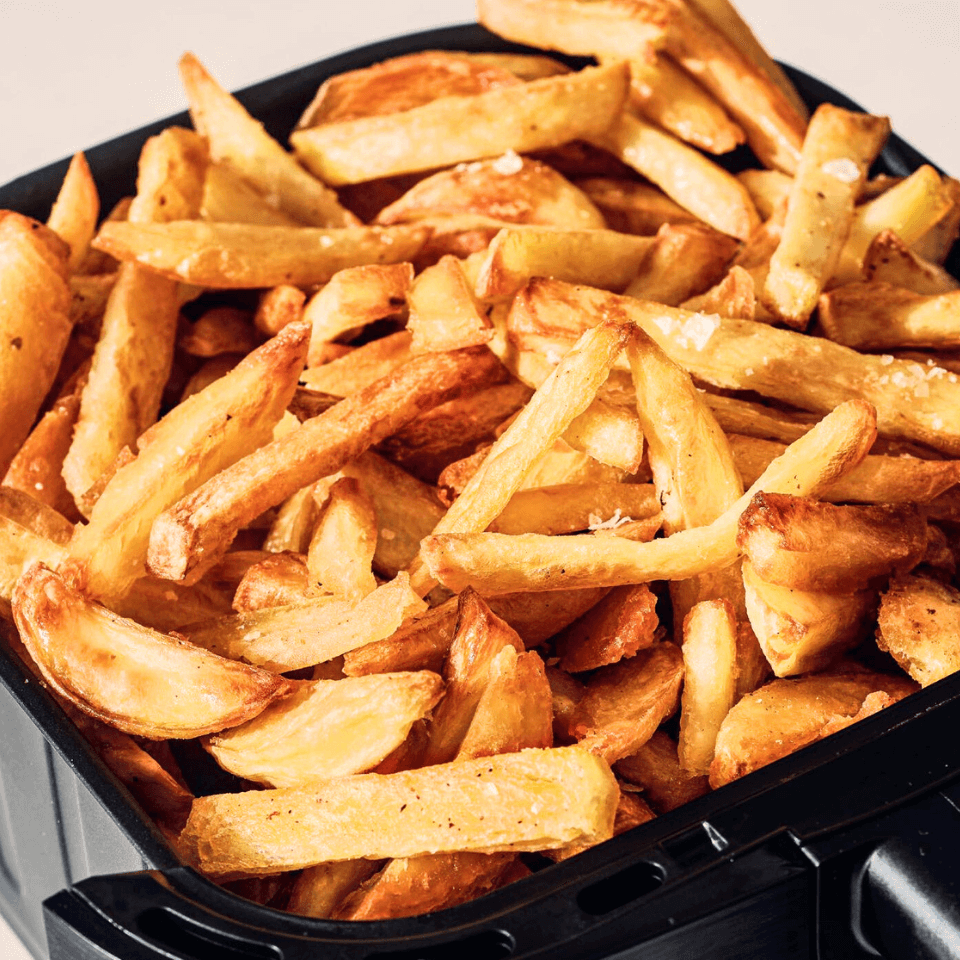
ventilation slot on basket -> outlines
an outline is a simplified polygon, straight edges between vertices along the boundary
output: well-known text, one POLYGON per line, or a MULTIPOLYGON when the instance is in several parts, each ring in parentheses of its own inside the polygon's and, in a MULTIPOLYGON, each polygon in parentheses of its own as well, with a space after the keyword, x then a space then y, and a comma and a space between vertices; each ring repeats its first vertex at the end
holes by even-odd
POLYGON ((140 916, 138 925, 141 933, 158 944, 199 960, 282 960, 282 954, 278 949, 270 945, 242 941, 201 925, 181 915, 162 908, 154 908, 146 911, 140 916))
POLYGON ((505 931, 487 931, 468 938, 423 948, 393 952, 381 952, 369 955, 366 960, 502 960, 512 955, 515 946, 513 938, 505 931))
POLYGON ((588 914, 596 916, 605 914, 634 901, 657 889, 665 880, 665 870, 656 862, 640 862, 580 891, 577 897, 577 902, 581 910, 588 914))

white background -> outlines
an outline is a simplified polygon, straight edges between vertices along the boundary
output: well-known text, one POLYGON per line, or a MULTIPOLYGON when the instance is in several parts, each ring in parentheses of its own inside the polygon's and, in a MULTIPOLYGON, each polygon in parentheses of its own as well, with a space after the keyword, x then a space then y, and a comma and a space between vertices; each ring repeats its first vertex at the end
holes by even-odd
MULTIPOLYGON (((0 183, 185 107, 177 82, 176 62, 182 51, 193 50, 225 86, 235 89, 353 46, 391 36, 473 19, 473 0, 314 0, 308 3, 295 0, 169 0, 152 6, 131 0, 0 0, 0 183)), ((960 47, 960 0, 740 0, 739 7, 774 57, 800 67, 840 89, 871 111, 891 115, 896 132, 952 175, 960 177, 960 135, 957 70, 960 47)), ((0 956, 6 960, 27 960, 27 955, 0 922, 0 956)))

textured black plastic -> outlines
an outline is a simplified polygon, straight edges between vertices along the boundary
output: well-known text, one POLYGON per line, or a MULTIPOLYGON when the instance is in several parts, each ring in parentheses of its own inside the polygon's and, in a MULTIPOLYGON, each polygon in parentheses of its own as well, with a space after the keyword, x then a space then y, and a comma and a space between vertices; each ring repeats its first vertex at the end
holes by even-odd
MULTIPOLYGON (((801 960, 875 957, 890 937, 899 957, 921 956, 902 932, 921 929, 914 923, 888 923, 896 873, 915 873, 923 832, 935 823, 936 837, 955 846, 960 813, 960 676, 951 677, 844 731, 601 846, 472 903, 421 918, 348 924, 295 917, 242 901, 180 865, 164 840, 43 689, 7 649, 0 649, 0 910, 36 956, 45 958, 44 917, 51 960, 448 960, 567 958, 801 960)), ((277 138, 285 137, 325 76, 419 49, 520 50, 474 25, 410 35, 355 50, 246 89, 238 96, 277 138)), ((173 122, 187 124, 182 114, 86 151, 106 209, 133 190, 136 159, 144 139, 173 122)), ((45 219, 66 169, 66 159, 0 188, 0 206, 45 219)), ((927 160, 894 136, 878 162, 877 170, 902 176, 927 160)), ((810 105, 827 101, 854 108, 850 100, 811 77, 787 68, 810 105)), ((945 910, 956 884, 953 858, 939 858, 924 880, 932 897, 946 890, 945 910)), ((957 251, 947 267, 960 275, 957 251)), ((740 151, 730 162, 741 166, 749 161, 740 151)))

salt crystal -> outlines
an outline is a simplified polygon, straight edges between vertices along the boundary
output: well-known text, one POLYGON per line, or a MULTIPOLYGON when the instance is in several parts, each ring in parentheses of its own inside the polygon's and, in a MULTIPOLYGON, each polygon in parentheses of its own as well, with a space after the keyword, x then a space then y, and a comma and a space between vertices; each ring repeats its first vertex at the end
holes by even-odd
POLYGON ((840 158, 828 161, 821 165, 821 172, 838 180, 844 183, 851 184, 856 182, 860 176, 860 170, 857 164, 852 160, 848 158, 840 158))
POLYGON ((523 160, 514 150, 507 150, 504 154, 495 160, 492 165, 493 170, 500 175, 507 176, 519 173, 523 167, 523 160))

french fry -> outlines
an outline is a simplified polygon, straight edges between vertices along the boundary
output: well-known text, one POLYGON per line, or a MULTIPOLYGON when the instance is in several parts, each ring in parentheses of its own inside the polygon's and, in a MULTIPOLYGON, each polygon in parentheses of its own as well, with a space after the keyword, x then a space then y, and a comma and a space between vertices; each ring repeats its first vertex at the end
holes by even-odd
POLYGON ((659 229, 654 243, 624 292, 629 296, 676 306, 695 295, 704 292, 721 278, 724 270, 736 251, 736 242, 718 231, 692 224, 666 224, 659 229))
POLYGON ((628 75, 625 65, 619 63, 609 67, 588 68, 578 73, 547 78, 467 96, 450 95, 398 113, 330 123, 293 132, 290 139, 298 158, 314 174, 334 186, 501 155, 510 149, 522 153, 558 146, 575 139, 602 134, 622 108, 627 92, 628 75))
POLYGON ((659 55, 651 59, 630 59, 630 83, 629 106, 641 115, 691 145, 714 154, 725 154, 746 140, 742 129, 732 121, 723 108, 688 74, 682 70, 667 56, 659 55))
POLYGON ((960 180, 946 176, 942 181, 941 198, 945 203, 945 210, 917 241, 912 245, 919 255, 932 262, 940 264, 945 263, 960 233, 960 180))
MULTIPOLYGON (((231 608, 240 614, 272 607, 289 605, 306 600, 320 592, 313 586, 304 555, 292 552, 273 553, 248 568, 236 588, 231 608)), ((193 617, 193 624, 208 617, 193 617)))
POLYGON ((757 314, 756 287, 752 274, 738 265, 733 265, 723 280, 702 295, 686 301, 682 304, 684 309, 731 318, 754 320, 757 314))
POLYGON ((624 113, 604 132, 593 138, 593 142, 607 150, 659 187, 673 200, 719 232, 745 240, 759 224, 759 217, 747 191, 736 178, 691 147, 643 120, 624 113))
POLYGON ((747 610, 754 632, 767 660, 778 678, 824 669, 842 653, 863 639, 865 623, 876 609, 876 592, 871 589, 848 589, 814 590, 769 583, 762 579, 749 561, 745 560, 742 566, 747 610))
POLYGON ((545 849, 583 840, 601 841, 611 835, 619 790, 607 764, 577 746, 525 751, 386 775, 364 774, 321 782, 310 787, 260 791, 203 798, 195 801, 182 841, 207 874, 269 874, 335 860, 410 856, 447 851, 502 852, 545 849), (528 810, 539 800, 538 813, 517 818, 517 809, 528 810), (354 816, 358 808, 366 812, 362 819, 354 816))
MULTIPOLYGON (((164 387, 171 369, 180 302, 177 284, 132 265, 123 265, 109 297, 90 372, 81 396, 81 407, 72 445, 64 461, 63 471, 67 487, 75 498, 83 496, 112 464, 124 446, 134 448, 137 438, 157 419, 164 387)), ((108 221, 103 226, 145 227, 198 215, 207 163, 206 143, 191 131, 172 127, 147 141, 140 155, 137 192, 125 221, 108 221)))
POLYGON ((922 295, 936 295, 960 289, 960 282, 940 266, 917 255, 894 231, 888 229, 880 232, 874 238, 863 257, 863 280, 869 283, 886 283, 909 290, 922 295))
POLYGON ((923 295, 884 283, 868 283, 852 283, 834 289, 820 296, 819 317, 826 336, 843 345, 862 350, 877 350, 910 347, 960 347, 960 290, 956 289, 944 293, 923 295))
POLYGON ((750 194, 761 218, 766 221, 787 201, 793 182, 793 178, 777 170, 747 169, 737 174, 737 178, 744 184, 750 194))
MULTIPOLYGON (((620 797, 618 801, 613 831, 615 837, 636 827, 655 819, 656 815, 643 799, 633 793, 626 792, 621 785, 620 797)), ((583 852, 596 844, 584 843, 578 843, 549 851, 545 851, 545 856, 557 863, 566 860, 583 852)))
POLYGON ((228 166, 214 162, 209 165, 204 182, 200 213, 201 219, 217 222, 286 226, 301 226, 300 221, 270 204, 267 199, 228 166))
POLYGON ((137 263, 159 276, 211 288, 259 288, 287 284, 306 286, 327 282, 338 271, 350 266, 403 262, 415 256, 429 235, 421 226, 323 228, 271 226, 182 220, 158 224, 126 222, 103 223, 93 245, 123 261, 137 263))
POLYGON ((877 643, 880 648, 890 653, 901 667, 923 687, 931 684, 960 668, 957 660, 956 625, 960 616, 960 596, 953 587, 923 576, 902 576, 894 579, 882 595, 878 619, 877 643))
POLYGON ((128 733, 155 739, 195 737, 244 722, 262 711, 270 702, 291 692, 290 682, 255 668, 217 657, 176 638, 158 633, 121 618, 85 598, 57 574, 35 563, 19 579, 12 600, 13 613, 23 641, 50 687, 81 710, 128 733))
POLYGON ((402 330, 347 351, 341 358, 325 359, 322 365, 305 370, 300 382, 312 391, 325 393, 338 397, 350 396, 359 392, 373 383, 397 370, 413 356, 411 332, 402 330))
POLYGON ((269 706, 251 721, 207 738, 203 744, 223 768, 239 776, 268 786, 287 787, 368 771, 404 741, 413 723, 428 714, 442 696, 443 685, 439 675, 425 671, 410 673, 391 673, 355 678, 303 682, 287 699, 269 706))
POLYGON ((617 761, 614 768, 617 775, 643 789, 644 796, 657 813, 666 813, 705 794, 709 789, 707 776, 691 774, 680 766, 678 756, 678 746, 663 730, 658 730, 636 753, 617 761))
MULTIPOLYGON (((631 335, 626 328, 611 323, 602 325, 581 338, 494 445, 482 464, 436 527, 428 542, 439 534, 484 529, 502 510, 521 484, 533 463, 586 407, 607 375, 622 346, 631 335)), ((429 592, 433 584, 419 557, 411 568, 411 578, 415 589, 429 592)))
POLYGON ((480 214, 511 223, 534 224, 572 229, 594 229, 607 227, 604 217, 585 193, 545 163, 509 152, 502 156, 440 171, 421 180, 406 193, 379 213, 375 222, 386 225, 419 220, 429 217, 480 214))
POLYGON ((891 132, 888 118, 851 112, 829 104, 822 104, 813 115, 806 133, 800 160, 790 193, 781 240, 770 261, 770 268, 763 291, 764 304, 778 317, 793 328, 803 329, 816 306, 820 294, 835 270, 853 221, 855 201, 866 179, 867 172, 891 132))
POLYGON ((181 77, 190 107, 191 117, 198 132, 209 141, 212 158, 248 181, 264 196, 272 199, 271 205, 296 218, 301 223, 324 227, 348 227, 357 225, 357 219, 340 205, 334 192, 310 175, 252 118, 238 101, 218 85, 195 56, 188 53, 182 57, 179 64, 181 77))
POLYGON ((737 537, 738 543, 758 576, 768 583, 811 590, 847 590, 863 586, 872 578, 893 573, 906 573, 920 562, 927 548, 927 523, 915 505, 837 505, 771 492, 758 492, 741 516, 737 537))
POLYGON ((684 672, 681 652, 672 643, 664 641, 612 666, 603 667, 594 674, 586 687, 586 692, 577 704, 570 721, 570 732, 581 746, 611 763, 637 752, 650 738, 659 725, 676 711, 684 672))
POLYGON ((500 230, 491 243, 476 286, 477 297, 490 301, 511 298, 532 276, 548 276, 571 282, 579 282, 606 289, 622 291, 637 272, 651 245, 650 239, 606 230, 564 230, 546 227, 526 227, 500 230))
POLYGON ((307 302, 302 316, 312 324, 311 348, 308 354, 307 367, 319 366, 321 362, 322 345, 345 333, 356 332, 373 321, 395 314, 403 308, 413 277, 413 266, 407 262, 386 265, 376 264, 345 268, 334 275, 326 285, 307 302))
POLYGON ((84 154, 78 151, 72 158, 62 185, 47 221, 47 226, 59 235, 70 248, 67 266, 70 273, 76 273, 87 254, 95 231, 99 212, 99 195, 84 154))
POLYGON ((739 701, 725 718, 717 738, 716 756, 711 766, 710 785, 715 789, 793 752, 820 738, 825 725, 834 718, 857 714, 866 696, 881 691, 898 700, 916 690, 915 684, 904 678, 866 672, 836 672, 775 680, 739 701))
POLYGON ((282 284, 266 291, 262 294, 254 316, 254 324, 259 331, 268 336, 274 336, 287 325, 301 319, 306 296, 299 288, 288 284, 282 284))
POLYGON ((409 317, 407 328, 413 334, 412 349, 414 353, 455 349, 483 344, 491 339, 493 331, 485 312, 479 304, 457 259, 448 255, 441 257, 436 264, 425 268, 412 284, 409 295, 409 317))
POLYGON ((656 612, 657 599, 646 583, 615 588, 597 604, 554 637, 554 647, 561 669, 574 673, 590 670, 615 663, 653 645, 658 641, 659 619, 656 612))
POLYGON ((256 348, 262 341, 250 322, 251 318, 247 312, 229 307, 214 307, 202 314, 185 333, 178 338, 178 347, 186 353, 197 357, 208 358, 227 353, 245 354, 256 348))
POLYGON ((309 546, 320 508, 314 497, 314 485, 310 484, 298 490, 279 506, 277 513, 264 540, 263 550, 275 553, 290 552, 305 554, 309 546))
POLYGON ((559 61, 545 55, 519 53, 479 52, 460 52, 456 55, 478 64, 498 67, 509 71, 524 81, 570 72, 570 68, 559 61))
POLYGON ((377 872, 380 862, 361 859, 321 863, 304 869, 295 882, 286 908, 288 912, 304 916, 319 918, 329 918, 333 916, 347 896, 377 872))
POLYGON ((812 497, 861 462, 876 435, 873 409, 862 401, 851 401, 839 407, 787 450, 740 499, 708 526, 682 530, 664 539, 638 544, 618 538, 550 537, 519 535, 446 533, 425 538, 421 551, 431 575, 452 590, 471 585, 489 594, 525 590, 550 589, 644 582, 656 579, 683 579, 725 568, 737 560, 736 529, 739 517, 758 490, 778 492, 788 489, 812 497))
MULTIPOLYGON (((778 441, 782 444, 792 442, 807 432, 817 419, 815 415, 794 411, 789 412, 765 405, 718 393, 706 392, 702 396, 733 445, 736 434, 765 441, 778 441)), ((752 482, 762 471, 750 472, 750 480, 747 479, 738 460, 738 466, 745 483, 752 482)))
POLYGON ((310 581, 321 589, 347 600, 358 601, 376 590, 377 583, 372 568, 378 537, 378 518, 372 501, 357 479, 350 477, 343 477, 332 485, 325 503, 321 510, 307 553, 307 564, 310 581))
POLYGON ((669 17, 657 4, 645 2, 628 9, 614 0, 603 0, 587 4, 568 0, 480 0, 477 11, 479 21, 490 30, 512 41, 531 44, 576 55, 591 55, 602 54, 627 60, 662 43, 669 17), (630 16, 633 9, 643 13, 637 16, 630 16))
POLYGON ((9 348, 4 350, 0 362, 0 421, 3 430, 0 445, 0 470, 5 473, 20 446, 29 433, 46 394, 52 385, 71 331, 70 292, 67 282, 68 247, 54 232, 19 214, 3 211, 0 216, 0 300, 4 305, 0 327, 0 335, 9 348))
POLYGON ((307 326, 294 324, 246 358, 234 370, 175 408, 146 435, 140 437, 140 454, 113 476, 94 506, 88 525, 77 531, 70 547, 71 573, 91 596, 106 597, 122 596, 139 576, 143 576, 151 523, 158 514, 209 477, 268 439, 292 394, 306 352, 307 326), (175 472, 167 468, 171 462, 179 464, 175 472))
POLYGON ((153 522, 148 560, 151 571, 167 579, 181 580, 202 561, 208 564, 224 553, 238 530, 312 481, 330 475, 425 410, 489 381, 500 364, 482 347, 445 354, 428 354, 414 358, 391 376, 381 380, 303 424, 297 430, 269 444, 225 470, 168 509, 153 522))
POLYGON ((327 594, 293 605, 267 608, 225 616, 184 627, 182 631, 193 644, 234 660, 242 659, 275 673, 292 671, 326 662, 358 647, 389 637, 410 617, 425 610, 425 606, 411 590, 406 576, 401 574, 359 601, 341 600, 327 594))
POLYGON ((602 212, 609 228, 628 233, 640 235, 653 235, 666 223, 674 224, 699 222, 698 218, 671 199, 656 187, 634 181, 600 177, 594 177, 579 181, 578 185, 602 212))

